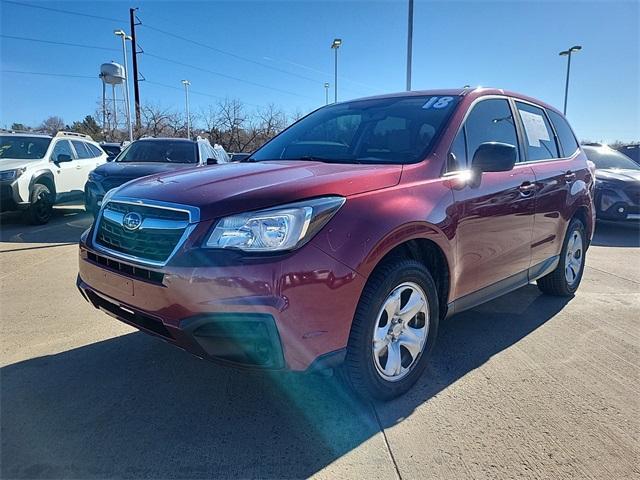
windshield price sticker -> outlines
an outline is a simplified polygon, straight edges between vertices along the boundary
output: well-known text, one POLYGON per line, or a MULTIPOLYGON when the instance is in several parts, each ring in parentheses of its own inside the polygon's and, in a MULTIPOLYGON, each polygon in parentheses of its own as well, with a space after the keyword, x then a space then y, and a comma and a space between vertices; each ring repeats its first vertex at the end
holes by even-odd
POLYGON ((447 108, 452 101, 453 101, 454 97, 448 96, 440 97, 432 97, 423 105, 422 109, 431 109, 429 108, 438 109, 447 108))

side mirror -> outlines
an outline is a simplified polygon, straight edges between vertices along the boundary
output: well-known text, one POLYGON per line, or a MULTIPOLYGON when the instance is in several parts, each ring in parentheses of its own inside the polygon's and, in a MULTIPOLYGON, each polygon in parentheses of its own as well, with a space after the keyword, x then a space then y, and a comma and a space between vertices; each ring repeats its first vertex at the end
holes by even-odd
POLYGON ((53 161, 56 163, 61 163, 73 161, 70 155, 66 154, 58 154, 57 158, 53 161))
POLYGON ((218 162, 216 158, 209 158, 206 160, 206 164, 209 165, 214 165, 218 164, 218 162))
POLYGON ((480 144, 473 157, 472 168, 484 172, 502 172, 512 170, 516 162, 517 156, 517 151, 514 145, 498 142, 486 142, 480 144))

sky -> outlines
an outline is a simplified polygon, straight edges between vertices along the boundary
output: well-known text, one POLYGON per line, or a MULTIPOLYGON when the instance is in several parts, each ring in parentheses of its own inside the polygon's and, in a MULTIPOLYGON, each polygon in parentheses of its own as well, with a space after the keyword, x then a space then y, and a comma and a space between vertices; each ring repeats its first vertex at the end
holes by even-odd
MULTIPOLYGON (((137 41, 145 53, 139 55, 139 70, 146 80, 140 83, 141 102, 181 112, 184 108, 183 78, 191 81, 190 111, 200 113, 223 98, 238 98, 252 111, 272 103, 289 112, 307 112, 325 104, 325 82, 331 83, 330 96, 333 100, 334 51, 329 48, 334 37, 342 38, 338 62, 338 97, 342 100, 405 90, 406 65, 407 0, 377 1, 179 1, 60 1, 0 0, 0 127, 7 127, 16 122, 34 126, 50 115, 60 116, 69 124, 96 112, 102 89, 98 76, 100 63, 112 61, 122 63, 122 43, 112 32, 119 27, 129 31, 129 7, 138 7, 137 41), (85 45, 81 47, 29 41, 23 38, 85 45), (85 15, 74 15, 53 10, 63 10, 85 15)), ((567 61, 557 53, 576 44, 584 48, 572 57, 567 116, 581 139, 601 141, 640 140, 640 1, 426 1, 414 1, 413 90, 481 85, 508 89, 532 96, 562 109, 567 61)))

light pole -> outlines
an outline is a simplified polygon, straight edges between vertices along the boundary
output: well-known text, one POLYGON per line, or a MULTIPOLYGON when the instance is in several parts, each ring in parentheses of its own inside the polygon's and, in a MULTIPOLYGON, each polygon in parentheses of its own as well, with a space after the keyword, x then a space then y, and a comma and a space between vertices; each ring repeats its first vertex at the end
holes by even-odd
POLYGON ((129 135, 129 139, 132 143, 133 139, 133 131, 132 127, 130 111, 129 94, 129 80, 127 63, 126 46, 126 40, 131 40, 131 37, 126 34, 122 29, 114 30, 114 34, 121 37, 122 41, 124 65, 125 83, 124 87, 124 91, 126 114, 129 135))
POLYGON ((185 103, 186 109, 187 131, 187 138, 191 138, 190 131, 190 123, 189 102, 189 97, 188 88, 190 84, 189 80, 182 80, 182 84, 184 85, 185 89, 185 103))
POLYGON ((335 50, 335 54, 334 77, 334 103, 336 103, 338 98, 338 79, 337 81, 338 73, 338 50, 342 43, 342 40, 338 38, 334 38, 331 48, 335 50))
POLYGON ((324 83, 325 93, 325 105, 328 105, 328 97, 329 83, 327 82, 324 83))
POLYGON ((413 0, 409 0, 408 11, 408 24, 407 47, 407 61, 406 84, 406 90, 411 92, 411 85, 412 63, 412 48, 413 26, 413 18, 414 2, 413 0))
POLYGON ((581 50, 582 46, 576 45, 567 50, 563 51, 558 54, 561 56, 568 56, 567 64, 567 68, 565 88, 564 103, 563 113, 566 115, 569 83, 570 70, 571 58, 572 53, 581 50))

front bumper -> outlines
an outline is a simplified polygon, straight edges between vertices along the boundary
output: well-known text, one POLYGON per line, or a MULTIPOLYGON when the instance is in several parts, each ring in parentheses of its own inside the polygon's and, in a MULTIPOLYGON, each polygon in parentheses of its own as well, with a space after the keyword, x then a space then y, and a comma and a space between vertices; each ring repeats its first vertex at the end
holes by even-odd
POLYGON ((105 194, 104 189, 100 185, 96 183, 88 180, 84 187, 85 208, 88 212, 97 213, 100 208, 102 200, 105 194))
MULTIPOLYGON (((364 283, 363 277, 309 243, 294 253, 281 257, 199 267, 192 261, 175 262, 192 266, 167 266, 161 269, 151 269, 106 256, 88 245, 85 236, 80 244, 78 287, 86 299, 96 307, 124 322, 163 339, 200 357, 241 366, 303 371, 325 361, 334 352, 342 352, 346 346, 354 314, 364 283)), ((189 254, 197 257, 201 251, 189 254)))
POLYGON ((595 201, 597 218, 603 220, 617 221, 634 220, 640 220, 640 203, 637 198, 632 198, 622 189, 618 189, 614 190, 609 188, 596 189, 596 199, 595 201))
POLYGON ((11 182, 0 182, 0 212, 12 211, 27 207, 29 203, 22 202, 20 196, 18 182, 15 180, 11 182))

